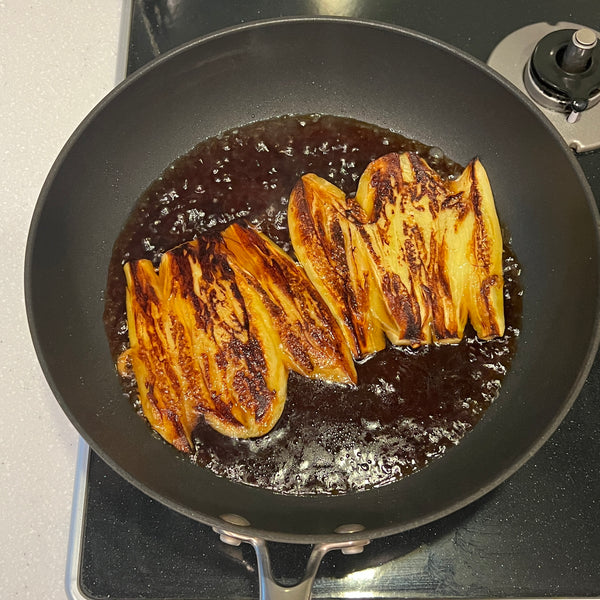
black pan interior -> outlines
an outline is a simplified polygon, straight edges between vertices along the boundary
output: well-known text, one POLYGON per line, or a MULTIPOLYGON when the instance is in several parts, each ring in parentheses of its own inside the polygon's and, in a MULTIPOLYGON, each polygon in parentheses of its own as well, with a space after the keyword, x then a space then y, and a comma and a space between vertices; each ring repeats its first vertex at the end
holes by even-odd
POLYGON ((373 538, 401 531, 440 517, 468 503, 501 482, 534 453, 562 419, 580 389, 596 351, 598 335, 599 262, 598 217, 591 193, 574 158, 546 121, 515 90, 481 64, 444 45, 400 28, 338 19, 281 19, 238 28, 188 44, 144 68, 110 94, 79 127, 57 160, 43 188, 32 222, 26 257, 26 301, 32 335, 44 372, 65 412, 92 447, 125 478, 174 509, 211 525, 221 524, 220 515, 237 512, 251 523, 250 531, 272 540, 301 542, 331 539, 338 524, 361 523, 373 538), (199 140, 245 123, 279 115, 309 113, 347 116, 383 126, 442 149, 453 159, 464 164, 476 154, 484 161, 494 189, 498 211, 523 270, 523 324, 517 353, 499 398, 474 430, 458 445, 421 472, 381 489, 335 497, 289 497, 231 483, 191 464, 153 436, 123 396, 112 362, 102 322, 107 268, 113 244, 135 200, 169 163, 192 148, 199 140))

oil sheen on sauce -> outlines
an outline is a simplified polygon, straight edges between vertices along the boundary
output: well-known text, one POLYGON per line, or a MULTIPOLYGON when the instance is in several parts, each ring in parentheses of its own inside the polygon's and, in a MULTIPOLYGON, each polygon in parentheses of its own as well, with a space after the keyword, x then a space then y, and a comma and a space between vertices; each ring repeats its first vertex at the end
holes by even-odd
MULTIPOLYGON (((460 345, 385 349, 357 367, 359 385, 353 389, 313 381, 291 373, 284 415, 268 435, 251 441, 226 438, 202 423, 195 432, 197 450, 192 460, 217 474, 232 480, 286 494, 339 494, 388 484, 420 469, 458 442, 475 425, 498 394, 516 348, 522 306, 518 263, 504 245, 506 336, 482 343, 468 327, 460 345)), ((148 257, 157 266, 163 253, 205 231, 225 229, 233 220, 243 220, 256 226, 291 253, 287 225, 287 204, 290 190, 301 175, 310 171, 331 181, 348 194, 354 194, 360 175, 371 160, 393 151, 417 151, 444 177, 456 177, 463 169, 440 152, 388 130, 346 118, 312 115, 282 117, 247 125, 205 141, 168 167, 140 198, 114 246, 107 287, 105 323, 114 358, 128 345, 125 309, 125 285, 122 267, 126 261, 148 257)), ((134 384, 124 381, 124 388, 137 408, 134 384)))

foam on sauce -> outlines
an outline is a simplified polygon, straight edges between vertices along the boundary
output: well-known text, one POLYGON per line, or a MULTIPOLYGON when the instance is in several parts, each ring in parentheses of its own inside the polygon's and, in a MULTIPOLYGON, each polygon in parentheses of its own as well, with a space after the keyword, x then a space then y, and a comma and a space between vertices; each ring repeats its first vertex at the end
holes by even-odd
MULTIPOLYGON (((458 345, 412 349, 390 347, 357 366, 359 386, 355 389, 312 381, 291 373, 285 412, 276 427, 264 437, 252 440, 237 440, 224 437, 202 423, 195 432, 197 450, 192 460, 228 479, 288 494, 339 494, 384 485, 416 471, 457 443, 478 421, 497 396, 516 349, 521 310, 521 294, 518 263, 505 244, 504 260, 506 336, 482 343, 468 327, 464 340, 458 345)), ((421 154, 442 177, 456 177, 463 169, 447 158, 439 148, 432 148, 388 130, 346 118, 327 116, 288 116, 244 126, 205 141, 168 167, 140 198, 114 246, 107 287, 105 323, 114 358, 128 345, 125 309, 125 285, 122 267, 126 261, 147 258, 158 265, 162 253, 210 229, 221 230, 239 218, 256 225, 287 251, 291 251, 287 227, 287 201, 293 185, 302 174, 312 172, 331 181, 348 194, 354 193, 360 175, 370 161, 389 152, 410 150, 421 154)), ((126 391, 139 411, 133 384, 124 381, 126 391)))

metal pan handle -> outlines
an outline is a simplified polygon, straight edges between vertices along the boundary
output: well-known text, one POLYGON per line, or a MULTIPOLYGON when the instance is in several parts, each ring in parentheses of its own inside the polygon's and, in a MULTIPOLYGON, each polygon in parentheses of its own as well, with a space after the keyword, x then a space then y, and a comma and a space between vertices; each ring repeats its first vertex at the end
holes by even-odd
MULTIPOLYGON (((238 545, 242 543, 247 543, 253 546, 257 557, 259 578, 260 600, 310 600, 314 580, 321 562, 325 555, 332 550, 340 550, 345 554, 353 554, 360 553, 369 542, 369 540, 356 540, 324 543, 320 543, 313 546, 302 581, 293 586, 283 586, 276 582, 273 576, 271 566, 267 544, 263 539, 232 532, 218 528, 214 528, 223 542, 233 545, 238 545)), ((351 533, 350 527, 357 526, 343 526, 336 530, 340 533, 351 533)))

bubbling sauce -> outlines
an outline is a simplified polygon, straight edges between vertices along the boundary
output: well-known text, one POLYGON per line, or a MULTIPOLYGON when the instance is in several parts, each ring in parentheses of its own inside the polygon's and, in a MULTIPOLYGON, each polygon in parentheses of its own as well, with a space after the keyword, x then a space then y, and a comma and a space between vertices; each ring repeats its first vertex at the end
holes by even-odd
MULTIPOLYGON (((515 352, 520 323, 521 297, 518 263, 505 244, 504 260, 506 333, 502 338, 483 342, 467 327, 463 341, 453 346, 425 346, 417 349, 388 347, 357 367, 358 387, 352 388, 318 382, 291 373, 285 412, 274 429, 262 438, 245 441, 223 437, 202 422, 195 431, 196 451, 191 460, 231 480, 287 494, 338 494, 385 485, 420 469, 458 442, 478 421, 496 397, 515 352)), ((359 177, 370 161, 390 152, 417 151, 444 178, 456 178, 463 168, 444 156, 440 148, 432 148, 388 130, 346 118, 308 115, 282 117, 241 127, 205 141, 169 166, 140 198, 114 246, 107 286, 105 324, 114 359, 128 346, 123 263, 147 257, 158 267, 162 253, 209 230, 222 230, 235 220, 244 220, 259 228, 287 251, 292 252, 287 227, 287 204, 291 189, 301 175, 312 172, 331 181, 347 194, 354 194, 359 177)), ((139 411, 134 382, 124 382, 125 390, 139 411)))

